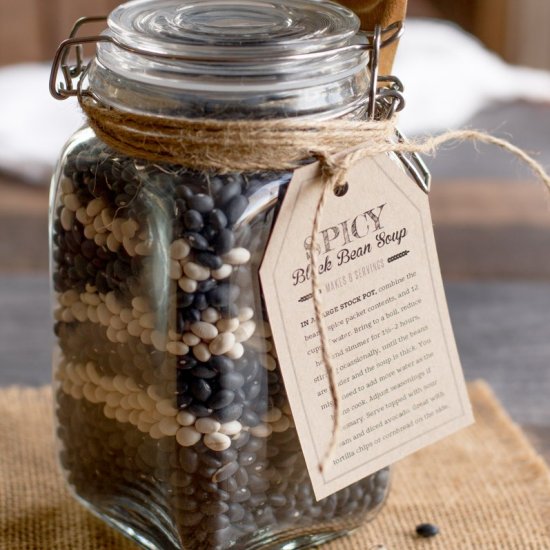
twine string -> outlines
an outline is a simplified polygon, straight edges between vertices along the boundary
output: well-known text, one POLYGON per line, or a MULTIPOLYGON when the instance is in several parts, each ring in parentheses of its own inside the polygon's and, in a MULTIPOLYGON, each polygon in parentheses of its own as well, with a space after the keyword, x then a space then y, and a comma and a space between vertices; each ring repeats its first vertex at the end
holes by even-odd
POLYGON ((80 104, 98 138, 120 153, 154 162, 174 163, 191 169, 222 173, 249 171, 296 169, 309 159, 317 158, 320 164, 322 189, 315 212, 311 236, 310 266, 315 317, 320 339, 320 349, 327 376, 333 407, 333 423, 329 444, 319 464, 320 471, 325 470, 338 446, 342 423, 341 404, 336 370, 332 361, 329 340, 324 322, 319 268, 318 241, 322 218, 331 194, 346 185, 346 176, 351 166, 363 159, 386 153, 419 153, 432 155, 443 145, 450 142, 474 141, 496 146, 514 155, 532 171, 550 194, 550 177, 541 164, 523 150, 508 141, 477 130, 458 130, 407 142, 396 142, 395 137, 395 118, 386 121, 336 120, 327 121, 282 119, 270 120, 224 120, 172 118, 123 112, 97 103, 89 97, 80 97, 80 104))

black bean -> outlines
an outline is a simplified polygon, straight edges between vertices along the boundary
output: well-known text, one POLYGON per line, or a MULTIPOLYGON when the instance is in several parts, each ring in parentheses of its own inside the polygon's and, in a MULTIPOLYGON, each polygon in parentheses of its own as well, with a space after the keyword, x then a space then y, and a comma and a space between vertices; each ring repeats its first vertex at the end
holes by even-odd
POLYGON ((187 356, 181 359, 180 360, 180 365, 178 365, 180 368, 191 369, 197 366, 198 362, 194 357, 190 356, 187 356))
POLYGON ((216 195, 216 204, 222 206, 229 202, 233 198, 240 195, 241 191, 241 187, 240 183, 236 182, 231 182, 224 185, 216 195))
POLYGON ((239 459, 239 463, 244 466, 249 466, 253 464, 256 460, 256 454, 251 452, 245 451, 244 451, 240 454, 239 459))
MULTIPOLYGON (((218 490, 218 486, 216 483, 206 479, 201 479, 199 482, 200 487, 207 493, 217 494, 218 490)), ((205 497, 204 500, 208 500, 208 497, 205 497)))
POLYGON ((208 195, 200 193, 191 197, 188 201, 190 207, 201 213, 207 213, 211 211, 214 207, 214 200, 208 195))
POLYGON ((204 226, 202 215, 196 210, 191 209, 186 211, 183 215, 183 222, 187 230, 192 231, 200 231, 204 226))
POLYGON ((220 374, 225 374, 233 371, 235 367, 232 360, 225 356, 215 356, 210 359, 209 364, 212 368, 216 369, 220 374))
POLYGON ((194 297, 193 304, 194 307, 200 311, 203 311, 207 309, 209 304, 206 295, 202 293, 197 292, 194 297))
POLYGON ((229 493, 233 493, 239 489, 239 485, 238 484, 234 478, 228 478, 227 480, 221 481, 219 485, 221 488, 229 493))
POLYGON ((200 251, 204 251, 208 250, 209 246, 208 240, 204 236, 199 233, 195 232, 185 232, 184 237, 192 248, 200 251))
POLYGON ((215 231, 219 232, 227 226, 228 221, 226 216, 222 210, 216 208, 216 209, 212 210, 208 215, 208 223, 215 231))
POLYGON ((203 523, 206 528, 209 532, 212 532, 223 529, 229 526, 230 522, 228 517, 224 515, 213 515, 215 516, 210 516, 205 519, 203 523))
POLYGON ((212 393, 212 389, 206 380, 201 378, 197 378, 190 383, 190 389, 194 397, 200 401, 205 402, 211 397, 212 393))
POLYGON ((250 499, 251 495, 250 491, 245 488, 241 488, 231 494, 230 500, 234 503, 241 503, 246 501, 250 499))
POLYGON ((216 469, 211 466, 207 466, 203 464, 203 465, 199 467, 198 472, 201 476, 206 478, 208 479, 212 479, 212 476, 216 473, 216 469))
POLYGON ((224 481, 228 479, 234 475, 238 471, 240 467, 237 462, 231 462, 226 464, 216 471, 213 476, 212 479, 217 482, 224 481))
POLYGON ((230 372, 220 376, 219 381, 220 387, 225 389, 232 390, 236 390, 240 388, 244 383, 244 378, 240 373, 236 372, 230 372))
POLYGON ((76 157, 75 162, 75 166, 78 171, 83 172, 88 170, 93 164, 97 162, 97 159, 92 155, 90 151, 86 150, 82 150, 76 157))
POLYGON ((197 289, 198 292, 205 293, 210 291, 217 287, 217 281, 214 279, 206 279, 208 280, 198 282, 197 289))
POLYGON ((230 422, 239 419, 242 413, 243 407, 241 404, 233 403, 229 405, 216 411, 215 412, 215 417, 222 423, 230 422))
POLYGON ((201 251, 195 255, 196 261, 202 265, 214 270, 218 269, 222 267, 223 263, 222 259, 217 255, 213 253, 206 251, 201 251))
POLYGON ((201 459, 203 463, 210 467, 212 467, 216 469, 220 468, 222 465, 222 461, 218 458, 211 452, 205 452, 201 459))
POLYGON ((260 393, 261 393, 262 387, 262 386, 259 381, 256 381, 251 384, 248 387, 246 391, 246 398, 251 401, 257 398, 260 393))
POLYGON ((282 494, 273 493, 268 496, 268 501, 270 505, 276 508, 280 508, 284 507, 287 503, 287 501, 286 497, 282 494))
POLYGON ((199 365, 195 367, 194 366, 192 374, 198 378, 205 378, 208 380, 217 376, 217 374, 215 370, 210 368, 205 365, 199 365))
POLYGON ((176 188, 176 192, 177 196, 187 200, 190 200, 194 195, 191 189, 185 185, 181 185, 176 188))
POLYGON ((240 195, 233 198, 229 203, 225 205, 224 210, 228 220, 229 224, 233 224, 238 221, 242 214, 244 213, 248 206, 248 200, 244 195, 240 195))
POLYGON ((264 440, 260 438, 251 438, 249 442, 248 442, 246 446, 245 451, 256 453, 257 452, 263 448, 265 444, 265 440, 264 440))
POLYGON ((248 487, 252 493, 257 493, 264 492, 268 490, 270 485, 268 480, 255 475, 250 475, 249 480, 248 487))
POLYGON ((223 550, 227 548, 227 544, 235 540, 235 532, 232 527, 226 527, 226 528, 218 530, 209 534, 208 537, 208 541, 211 545, 212 550, 223 550))
MULTIPOLYGON (((193 322, 197 322, 201 320, 201 314, 198 309, 187 307, 189 308, 183 308, 179 313, 179 315, 183 321, 193 322)), ((184 332, 181 329, 180 332, 184 332)))
POLYGON ((210 242, 214 240, 218 233, 219 232, 210 225, 206 225, 201 232, 202 235, 210 242))
POLYGON ((236 503, 229 503, 229 518, 232 523, 238 523, 244 518, 245 512, 244 508, 240 504, 236 503))
POLYGON ((253 411, 249 409, 245 409, 241 415, 240 422, 245 426, 250 427, 254 427, 260 424, 260 419, 258 415, 253 411))
POLYGON ((262 507, 266 502, 267 501, 267 497, 265 493, 258 493, 251 495, 251 496, 248 502, 251 507, 256 508, 262 507))
POLYGON ((210 409, 203 405, 199 403, 194 402, 188 407, 188 411, 192 414, 199 418, 204 417, 210 416, 212 412, 211 409, 210 409))
POLYGON ((201 522, 204 517, 203 513, 197 512, 195 513, 187 513, 182 515, 179 520, 182 526, 187 527, 192 527, 197 525, 201 522))
POLYGON ((207 406, 214 410, 220 409, 226 407, 232 403, 235 398, 234 392, 230 390, 220 390, 213 395, 208 401, 207 406))
POLYGON ((237 299, 239 294, 239 289, 236 285, 232 285, 227 283, 222 283, 224 284, 220 284, 215 288, 207 293, 208 302, 215 307, 226 307, 237 299))
POLYGON ((219 501, 212 501, 206 503, 201 506, 201 511, 207 515, 211 516, 213 515, 224 514, 229 511, 229 506, 227 503, 219 501))
POLYGON ((178 394, 177 399, 177 404, 179 409, 183 409, 189 407, 193 401, 193 399, 191 395, 185 394, 178 394))
POLYGON ((197 453, 190 448, 184 447, 179 449, 179 460, 181 467, 186 473, 191 474, 195 473, 199 466, 199 461, 197 453))
POLYGON ((196 296, 192 293, 187 293, 179 291, 178 290, 177 297, 177 303, 178 307, 182 308, 186 308, 190 306, 193 302, 196 296))
POLYGON ((195 367, 194 367, 192 372, 193 376, 200 378, 209 379, 215 378, 217 375, 216 371, 204 365, 199 365, 195 367))
POLYGON ((234 247, 235 243, 235 236, 233 232, 229 229, 222 229, 213 241, 212 244, 214 250, 217 254, 222 255, 227 253, 234 247))

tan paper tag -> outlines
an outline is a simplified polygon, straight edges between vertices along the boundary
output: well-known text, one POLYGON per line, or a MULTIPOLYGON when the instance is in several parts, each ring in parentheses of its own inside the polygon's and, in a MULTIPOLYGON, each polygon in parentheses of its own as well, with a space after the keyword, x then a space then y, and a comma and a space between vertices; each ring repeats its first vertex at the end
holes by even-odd
POLYGON ((290 404, 316 497, 321 499, 472 423, 473 419, 448 313, 438 262, 427 196, 397 164, 384 154, 360 161, 348 171, 348 192, 340 198, 331 193, 322 213, 321 232, 318 239, 319 269, 325 325, 329 339, 329 350, 337 376, 341 399, 342 421, 338 448, 322 473, 319 467, 331 440, 333 408, 326 369, 321 357, 319 336, 314 314, 309 257, 314 216, 323 189, 318 163, 297 170, 287 191, 260 270, 260 275, 274 340, 290 404))

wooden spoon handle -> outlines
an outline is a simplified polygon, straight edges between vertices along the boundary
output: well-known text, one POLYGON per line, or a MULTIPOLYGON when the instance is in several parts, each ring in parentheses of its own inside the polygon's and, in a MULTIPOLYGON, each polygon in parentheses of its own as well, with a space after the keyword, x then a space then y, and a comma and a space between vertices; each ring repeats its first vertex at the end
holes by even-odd
MULTIPOLYGON (((383 28, 396 21, 404 21, 406 16, 407 0, 340 0, 340 3, 353 10, 361 18, 361 28, 364 30, 373 30, 376 24, 383 26, 383 28)), ((390 74, 398 44, 397 41, 382 50, 381 54, 380 71, 381 76, 390 74)))

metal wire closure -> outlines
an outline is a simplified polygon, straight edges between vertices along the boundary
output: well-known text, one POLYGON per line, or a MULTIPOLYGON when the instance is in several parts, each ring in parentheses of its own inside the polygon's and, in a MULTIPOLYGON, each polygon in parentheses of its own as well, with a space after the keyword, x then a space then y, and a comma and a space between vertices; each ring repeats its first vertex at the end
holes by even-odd
MULTIPOLYGON (((221 63, 216 57, 185 54, 179 55, 156 53, 127 45, 108 35, 77 36, 82 27, 88 24, 107 21, 107 16, 81 17, 76 21, 68 38, 60 44, 53 61, 49 85, 51 94, 55 99, 62 100, 77 96, 93 96, 92 91, 84 88, 83 84, 89 67, 83 60, 83 46, 87 44, 110 43, 121 49, 133 54, 153 59, 207 63, 221 63), (72 49, 75 49, 75 64, 70 64, 68 60, 72 49), (63 81, 58 80, 60 70, 63 76, 63 81)), ((382 120, 390 118, 404 107, 403 86, 399 79, 393 76, 378 76, 380 51, 400 38, 403 32, 403 21, 398 21, 382 29, 379 25, 371 32, 365 32, 366 43, 354 44, 333 49, 326 49, 300 54, 271 55, 267 53, 263 58, 272 61, 308 61, 331 54, 354 52, 369 53, 370 80, 367 113, 370 120, 382 120)), ((418 154, 409 154, 395 153, 419 186, 428 194, 430 188, 431 178, 426 166, 418 154)), ((244 59, 238 57, 225 57, 224 63, 240 62, 244 59)), ((396 137, 400 142, 405 139, 401 133, 396 132, 396 137)))
MULTIPOLYGON (((85 73, 86 67, 83 63, 82 50, 84 45, 102 42, 110 43, 123 50, 143 57, 173 61, 182 61, 219 64, 220 60, 216 57, 186 54, 179 55, 157 53, 130 46, 109 35, 101 35, 77 37, 78 32, 84 25, 96 22, 107 21, 107 17, 103 16, 96 17, 84 17, 77 20, 68 38, 60 44, 54 58, 50 79, 50 91, 53 97, 60 100, 78 95, 78 87, 74 82, 85 73), (68 64, 68 58, 72 48, 76 49, 76 63, 72 65, 68 64), (61 69, 65 82, 58 82, 58 74, 61 69)), ((262 54, 262 59, 274 62, 279 61, 309 61, 331 54, 338 54, 352 52, 374 52, 373 41, 376 33, 364 33, 369 41, 364 44, 354 44, 338 48, 321 50, 299 54, 262 54)), ((403 32, 403 22, 397 22, 378 32, 377 37, 377 50, 385 47, 397 40, 403 32)), ((224 63, 235 63, 244 60, 238 56, 224 58, 224 63)))

